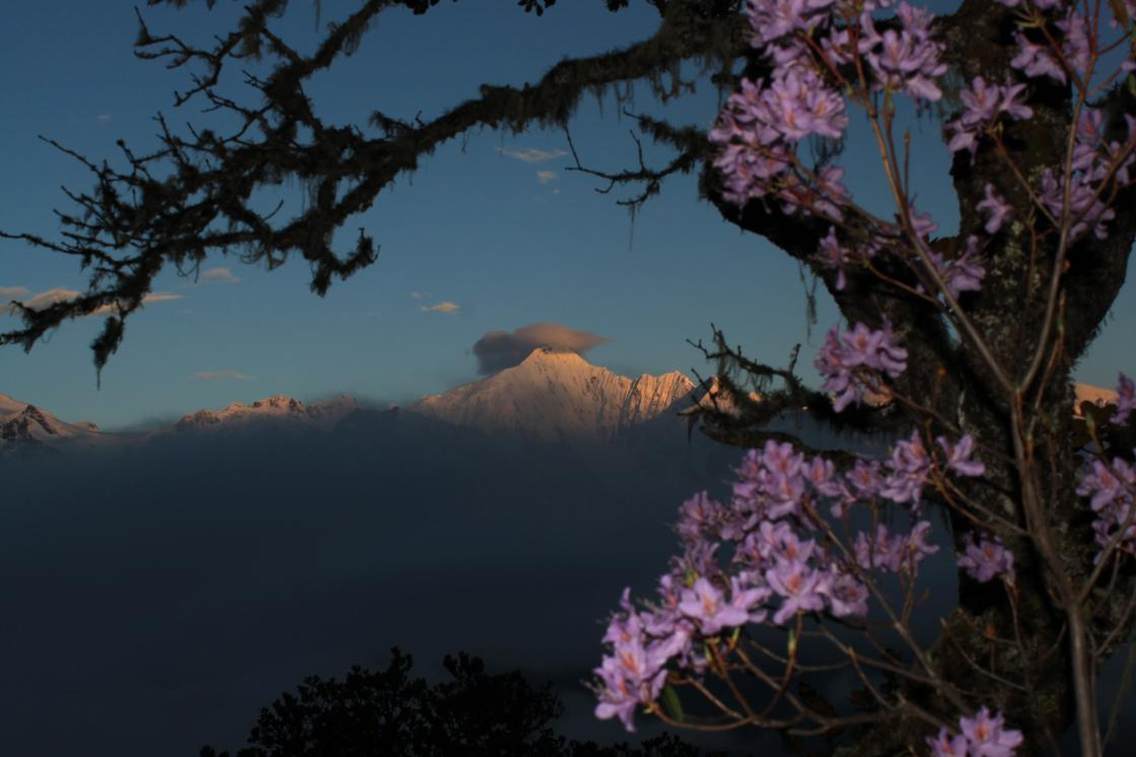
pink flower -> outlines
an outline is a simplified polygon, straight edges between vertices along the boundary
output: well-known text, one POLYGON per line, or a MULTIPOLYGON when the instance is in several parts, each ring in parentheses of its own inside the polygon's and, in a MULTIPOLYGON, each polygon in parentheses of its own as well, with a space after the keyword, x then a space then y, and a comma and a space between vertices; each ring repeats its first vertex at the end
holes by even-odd
POLYGON ((823 582, 818 591, 828 599, 831 612, 834 617, 840 618, 852 616, 863 617, 868 614, 867 602, 869 595, 867 587, 852 575, 840 572, 833 568, 830 572, 827 581, 823 582))
POLYGON ((908 439, 897 442, 887 462, 890 472, 886 478, 880 494, 884 497, 900 504, 909 503, 913 511, 918 511, 922 490, 930 470, 930 459, 917 430, 908 439))
POLYGON ((1026 87, 1021 84, 988 84, 982 76, 973 78, 969 89, 964 89, 960 94, 964 109, 960 116, 946 125, 945 130, 952 135, 947 148, 953 153, 965 149, 969 150, 972 158, 976 151, 978 138, 1002 113, 1019 120, 1032 117, 1033 111, 1018 99, 1026 87))
POLYGON ((945 728, 941 729, 936 738, 926 740, 935 757, 1013 757, 1017 747, 1021 745, 1024 739, 1020 731, 1005 728, 1004 721, 1001 715, 992 716, 988 708, 984 706, 971 718, 961 717, 959 722, 962 735, 954 735, 945 728))
POLYGON ((978 757, 1011 757, 1024 740, 1021 731, 1005 729, 1002 715, 992 716, 988 708, 984 706, 971 718, 960 718, 960 727, 967 740, 971 755, 978 757))
MULTIPOLYGON (((710 636, 717 634, 724 628, 744 625, 749 622, 749 609, 764 600, 771 593, 767 590, 755 589, 735 593, 734 601, 727 602, 722 592, 705 578, 699 578, 690 589, 683 590, 678 608, 681 613, 695 621, 703 634, 710 636)), ((734 588, 739 589, 735 583, 734 588)))
POLYGON ((835 234, 835 228, 830 226, 828 234, 820 241, 820 258, 823 265, 837 270, 836 290, 842 291, 846 286, 845 267, 849 259, 849 253, 838 241, 835 234))
POLYGON ((930 257, 937 271, 944 282, 946 291, 956 298, 964 291, 979 291, 986 272, 984 266, 974 258, 978 255, 978 238, 974 235, 968 235, 966 250, 958 258, 951 260, 945 260, 941 253, 931 252, 930 257))
POLYGON ((782 605, 773 617, 775 623, 783 625, 798 612, 808 612, 819 611, 824 608, 824 601, 821 594, 823 576, 800 560, 792 561, 778 560, 775 568, 766 571, 765 578, 769 585, 783 600, 782 605))
POLYGON ((968 745, 966 737, 962 735, 953 735, 944 727, 934 739, 928 738, 927 742, 932 749, 932 757, 968 757, 968 745))
POLYGON ((984 190, 985 199, 976 205, 978 210, 989 212, 990 216, 985 226, 986 233, 993 234, 999 230, 1012 211, 1012 207, 999 195, 995 192, 992 183, 986 183, 984 190))
POLYGON ((878 378, 872 374, 883 372, 896 379, 906 368, 907 351, 895 343, 890 324, 885 323, 883 330, 872 331, 865 324, 857 323, 852 330, 839 334, 835 328, 828 332, 825 343, 815 362, 817 369, 826 380, 823 388, 834 396, 834 409, 839 412, 852 402, 860 400, 866 390, 878 387, 878 378))
POLYGON ((964 569, 969 576, 980 583, 985 583, 999 576, 1004 576, 1007 581, 1014 582, 1013 553, 1005 548, 1000 538, 996 536, 983 535, 976 541, 973 533, 967 533, 964 537, 965 551, 958 555, 958 566, 964 569))
POLYGON ((1015 32, 1015 39, 1018 45, 1018 54, 1011 60, 1011 66, 1024 72, 1027 76, 1034 77, 1048 76, 1064 84, 1067 80, 1064 70, 1054 57, 1048 47, 1030 42, 1026 36, 1020 32, 1015 32))
POLYGON ((953 444, 944 436, 938 437, 936 441, 942 446, 947 455, 947 468, 958 475, 973 477, 985 475, 985 467, 982 462, 970 459, 973 453, 974 441, 972 435, 966 434, 961 438, 957 444, 953 444))
POLYGON ((1124 425, 1127 421, 1129 416, 1136 408, 1136 393, 1133 380, 1121 372, 1118 379, 1117 396, 1118 401, 1116 413, 1110 419, 1111 424, 1124 425))

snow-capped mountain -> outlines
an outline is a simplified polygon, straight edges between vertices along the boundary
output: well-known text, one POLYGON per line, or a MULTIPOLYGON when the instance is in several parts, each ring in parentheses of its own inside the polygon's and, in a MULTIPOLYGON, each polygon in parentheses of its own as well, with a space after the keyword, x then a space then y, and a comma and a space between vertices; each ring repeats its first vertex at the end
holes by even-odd
MULTIPOLYGON (((612 441, 634 428, 639 434, 665 421, 667 415, 694 417, 711 408, 730 414, 737 413, 737 403, 713 376, 705 391, 679 371, 629 378, 588 362, 577 353, 538 348, 519 364, 488 377, 436 395, 427 395, 404 410, 448 424, 496 434, 507 434, 534 441, 612 441)), ((142 443, 154 437, 173 433, 232 430, 258 425, 262 422, 283 424, 298 431, 329 431, 364 407, 354 398, 346 395, 307 404, 286 395, 274 395, 249 403, 233 402, 219 410, 204 409, 185 415, 174 423, 145 433, 105 433, 91 422, 66 422, 41 408, 0 393, 0 457, 70 448, 102 447, 123 442, 142 443)), ((1075 387, 1078 408, 1082 400, 1101 405, 1116 401, 1116 391, 1079 383, 1075 387)), ((750 399, 760 402, 761 396, 751 392, 750 399)))
POLYGON ((38 448, 52 448, 61 443, 99 443, 104 436, 95 424, 87 422, 67 423, 34 405, 16 400, 0 393, 0 454, 11 454, 18 451, 26 451, 38 448))
POLYGON ((274 395, 248 404, 235 401, 218 411, 204 409, 184 416, 175 423, 174 430, 181 431, 230 428, 250 422, 267 420, 290 421, 323 427, 329 427, 350 413, 358 409, 359 405, 353 397, 343 395, 327 400, 306 405, 302 402, 286 395, 274 395))
POLYGON ((442 394, 426 396, 407 409, 458 425, 472 427, 494 433, 510 433, 537 440, 612 439, 628 428, 657 417, 694 390, 695 383, 678 371, 656 376, 645 374, 633 379, 589 363, 577 353, 538 348, 519 364, 484 379, 460 386, 442 394))

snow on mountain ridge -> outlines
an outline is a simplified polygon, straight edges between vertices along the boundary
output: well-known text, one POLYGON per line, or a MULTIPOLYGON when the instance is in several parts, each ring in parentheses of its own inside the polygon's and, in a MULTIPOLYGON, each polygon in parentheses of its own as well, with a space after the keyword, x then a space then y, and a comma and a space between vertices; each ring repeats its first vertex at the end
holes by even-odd
POLYGON ((656 417, 694 389, 694 383, 678 371, 658 376, 643 374, 634 380, 588 362, 577 353, 536 348, 521 363, 484 379, 463 385, 444 393, 424 397, 408 409, 458 425, 475 427, 486 431, 511 433, 542 440, 585 438, 610 440, 628 427, 656 417))
POLYGON ((0 393, 0 456, 8 455, 21 449, 39 448, 61 442, 102 442, 103 436, 96 426, 83 422, 73 424, 62 421, 50 413, 32 404, 21 402, 0 393))
POLYGON ((336 421, 357 408, 358 404, 354 398, 344 395, 325 401, 305 406, 303 402, 283 394, 276 394, 250 403, 232 402, 218 411, 203 409, 183 416, 173 427, 177 430, 200 429, 222 426, 226 424, 268 419, 289 419, 322 424, 336 421))

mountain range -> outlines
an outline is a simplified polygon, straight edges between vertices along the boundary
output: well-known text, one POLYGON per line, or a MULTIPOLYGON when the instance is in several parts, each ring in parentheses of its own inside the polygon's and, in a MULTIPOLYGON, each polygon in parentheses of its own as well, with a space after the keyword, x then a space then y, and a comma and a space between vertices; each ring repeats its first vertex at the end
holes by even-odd
MULTIPOLYGON (((543 442, 611 442, 635 430, 650 427, 668 415, 686 415, 697 406, 716 402, 720 410, 732 406, 713 380, 705 391, 680 371, 629 378, 588 362, 577 353, 537 347, 520 364, 440 394, 428 395, 407 406, 404 410, 452 425, 489 434, 543 442)), ((274 395, 249 403, 234 402, 218 410, 204 409, 183 416, 175 422, 146 432, 107 433, 91 422, 66 422, 40 407, 0 394, 0 455, 5 456, 143 442, 157 437, 198 432, 212 433, 266 423, 279 424, 291 429, 329 431, 352 415, 368 408, 356 398, 345 395, 307 404, 286 395, 274 395)), ((1115 400, 1115 391, 1083 384, 1076 385, 1077 405, 1086 400, 1100 405, 1115 400)))
POLYGON ((284 421, 329 428, 344 417, 360 408, 358 401, 351 396, 341 395, 329 400, 307 404, 286 395, 274 395, 248 404, 235 401, 218 411, 205 409, 183 416, 172 426, 175 431, 198 430, 217 430, 254 421, 284 421))
POLYGON ((0 453, 18 451, 49 450, 62 443, 71 444, 80 444, 96 442, 103 436, 97 425, 89 422, 68 423, 34 405, 16 400, 0 393, 0 453))
MULTIPOLYGON (((576 353, 537 348, 518 365, 438 395, 427 395, 404 410, 449 424, 495 435, 507 435, 534 441, 569 441, 610 442, 635 427, 661 416, 690 398, 697 386, 681 372, 628 378, 587 362, 576 353)), ((45 410, 0 394, 0 455, 69 448, 77 442, 102 446, 138 442, 185 433, 213 433, 269 423, 299 430, 330 430, 353 414, 369 408, 354 397, 344 395, 309 404, 279 393, 251 403, 234 402, 220 409, 202 409, 183 416, 175 422, 144 432, 118 433, 101 431, 92 423, 67 423, 45 410)))

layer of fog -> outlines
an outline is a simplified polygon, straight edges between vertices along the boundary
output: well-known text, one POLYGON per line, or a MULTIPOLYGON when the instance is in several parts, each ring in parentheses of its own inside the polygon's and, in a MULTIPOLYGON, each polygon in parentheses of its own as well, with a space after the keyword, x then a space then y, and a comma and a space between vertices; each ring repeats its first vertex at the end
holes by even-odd
MULTIPOLYGON (((599 661, 603 623, 626 585, 647 597, 677 544, 671 525, 680 502, 702 487, 721 493, 741 451, 717 446, 668 417, 614 446, 537 445, 463 431, 407 413, 363 411, 347 418, 333 434, 282 425, 253 425, 237 432, 174 434, 141 447, 0 463, 0 595, 5 597, 0 643, 8 651, 0 704, 9 717, 5 743, 12 754, 194 754, 201 744, 240 746, 259 708, 310 674, 341 677, 353 663, 384 667, 393 644, 414 653, 418 672, 435 676, 443 653, 464 650, 484 656, 492 670, 523 669, 536 680, 554 680, 568 708, 560 729, 569 736, 607 741, 627 738, 616 723, 594 721, 594 701, 579 683, 599 661)), ((954 579, 945 561, 935 566, 943 598, 954 596, 954 579)), ((773 751, 778 741, 750 733, 743 743, 773 751)), ((930 632, 945 607, 929 608, 919 621, 930 632)))

